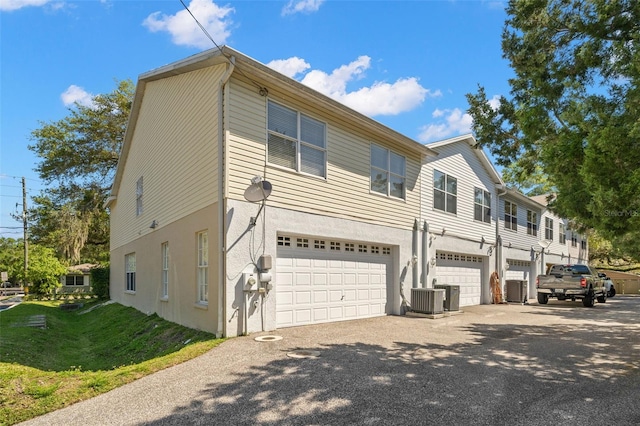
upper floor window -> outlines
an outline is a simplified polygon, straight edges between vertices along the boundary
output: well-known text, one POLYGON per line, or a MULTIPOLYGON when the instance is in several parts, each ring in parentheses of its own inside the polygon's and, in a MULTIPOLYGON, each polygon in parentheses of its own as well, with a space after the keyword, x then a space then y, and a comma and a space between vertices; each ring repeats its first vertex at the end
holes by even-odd
POLYGON ((371 143, 370 152, 370 161, 371 165, 370 186, 371 191, 398 198, 405 198, 405 178, 406 162, 405 157, 399 155, 389 150, 371 143))
POLYGON ((566 231, 565 224, 561 222, 559 224, 559 243, 562 244, 566 244, 566 231))
POLYGON ((581 242, 581 248, 582 250, 586 250, 587 248, 587 240, 585 239, 584 238, 581 242))
POLYGON ((491 204, 491 194, 487 191, 479 188, 475 188, 474 209, 474 219, 482 222, 491 223, 491 212, 490 208, 491 204))
POLYGON ((545 239, 549 240, 553 240, 553 220, 549 218, 545 218, 545 239))
POLYGON ((531 211, 532 210, 527 210, 527 233, 528 235, 537 236, 537 212, 531 211))
POLYGON ((517 231, 517 205, 514 203, 505 200, 504 205, 505 212, 504 217, 505 228, 517 231))
POLYGON ((143 177, 140 177, 137 182, 136 187, 136 215, 138 216, 142 214, 143 212, 143 177))
POLYGON ((434 170, 434 181, 433 185, 434 189, 434 201, 433 208, 444 211, 450 213, 457 214, 457 179, 451 176, 437 170, 434 170))
POLYGON ((292 169, 296 171, 316 176, 326 177, 326 124, 321 122, 296 111, 273 102, 268 101, 268 161, 273 164, 292 169))
POLYGON ((577 247, 577 236, 573 233, 572 232, 571 241, 571 246, 573 247, 577 247))
POLYGON ((136 292, 136 258, 135 253, 125 255, 125 268, 126 280, 125 278, 126 286, 126 291, 136 292))

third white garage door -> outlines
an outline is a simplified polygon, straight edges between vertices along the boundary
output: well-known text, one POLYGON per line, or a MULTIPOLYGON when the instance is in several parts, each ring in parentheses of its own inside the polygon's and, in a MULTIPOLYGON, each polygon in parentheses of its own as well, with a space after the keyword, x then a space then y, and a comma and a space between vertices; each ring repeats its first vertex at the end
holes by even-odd
POLYGON ((387 300, 387 284, 390 280, 392 267, 390 247, 354 242, 286 236, 279 236, 274 287, 276 295, 276 322, 278 328, 362 318, 385 315, 385 308, 387 300))
POLYGON ((436 261, 436 275, 438 284, 460 285, 460 298, 459 302, 460 306, 466 306, 479 305, 481 301, 482 275, 483 267, 483 260, 481 256, 474 256, 455 253, 437 252, 436 261))

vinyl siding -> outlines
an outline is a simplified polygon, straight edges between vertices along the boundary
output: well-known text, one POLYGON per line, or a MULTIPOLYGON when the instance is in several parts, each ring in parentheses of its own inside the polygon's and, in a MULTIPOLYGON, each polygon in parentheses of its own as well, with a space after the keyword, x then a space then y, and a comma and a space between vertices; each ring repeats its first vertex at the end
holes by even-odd
MULTIPOLYGON (((508 246, 510 242, 512 247, 524 250, 529 250, 533 247, 539 250, 538 241, 544 240, 544 219, 541 211, 536 209, 529 205, 525 204, 520 200, 515 199, 507 195, 500 198, 499 207, 499 230, 504 246, 508 246), (505 200, 513 203, 517 205, 517 230, 506 229, 504 225, 505 200), (536 212, 538 217, 538 235, 534 236, 527 234, 527 210, 531 210, 536 212)), ((557 242, 557 228, 554 236, 557 242)))
POLYGON ((300 174, 292 170, 266 164, 267 111, 267 98, 259 96, 256 88, 252 84, 232 78, 228 99, 228 191, 226 195, 231 199, 243 200, 243 194, 253 176, 262 175, 273 184, 273 190, 267 205, 334 217, 350 219, 402 228, 410 228, 419 212, 419 188, 420 154, 394 147, 393 141, 382 140, 339 119, 338 115, 317 109, 306 99, 301 99, 292 94, 270 89, 269 99, 296 110, 325 123, 327 131, 327 179, 300 174), (405 157, 406 163, 406 201, 369 193, 370 169, 370 143, 375 143, 405 157))
POLYGON ((152 220, 157 220, 160 226, 167 225, 217 201, 218 191, 217 180, 218 172, 218 126, 219 80, 225 70, 225 66, 217 66, 149 82, 146 86, 120 185, 116 202, 111 207, 111 244, 114 249, 131 242, 147 231, 152 220), (136 182, 143 176, 143 213, 136 217, 136 182))
POLYGON ((438 156, 430 158, 422 167, 422 186, 423 190, 422 205, 422 218, 429 223, 430 231, 436 233, 446 227, 446 234, 479 240, 483 235, 488 242, 495 242, 496 199, 495 184, 486 169, 466 141, 461 141, 437 148, 438 156), (448 213, 434 208, 433 201, 433 185, 434 169, 445 173, 457 179, 457 214, 448 213), (482 222, 474 219, 474 191, 475 187, 488 191, 491 195, 491 223, 482 222))

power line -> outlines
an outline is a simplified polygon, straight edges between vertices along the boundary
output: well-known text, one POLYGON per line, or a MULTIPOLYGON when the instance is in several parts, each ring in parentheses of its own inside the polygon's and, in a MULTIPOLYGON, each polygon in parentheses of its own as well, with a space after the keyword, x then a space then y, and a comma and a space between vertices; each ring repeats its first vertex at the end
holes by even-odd
MULTIPOLYGON (((198 20, 189 9, 186 5, 183 0, 180 0, 180 2, 184 8, 190 15, 192 17, 199 27, 220 52, 229 62, 231 64, 235 66, 231 56, 225 53, 219 45, 215 41, 205 28, 198 20)), ((260 96, 266 96, 268 93, 268 89, 258 83, 250 77, 243 72, 241 68, 236 68, 240 73, 259 89, 260 96)))

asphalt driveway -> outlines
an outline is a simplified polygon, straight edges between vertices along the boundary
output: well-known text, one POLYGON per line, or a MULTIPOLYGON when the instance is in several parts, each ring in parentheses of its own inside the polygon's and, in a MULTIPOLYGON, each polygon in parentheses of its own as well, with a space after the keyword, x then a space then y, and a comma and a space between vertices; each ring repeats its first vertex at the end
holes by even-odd
POLYGON ((437 319, 389 316, 363 320, 293 328, 232 339, 198 358, 162 371, 92 399, 23 423, 27 425, 427 425, 640 425, 640 298, 618 296, 589 310, 579 303, 550 301, 548 305, 487 305, 462 308, 464 313, 437 319), (255 337, 266 337, 266 341, 255 341, 255 337))

